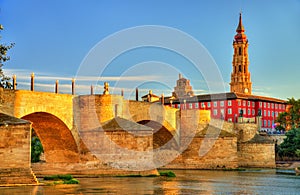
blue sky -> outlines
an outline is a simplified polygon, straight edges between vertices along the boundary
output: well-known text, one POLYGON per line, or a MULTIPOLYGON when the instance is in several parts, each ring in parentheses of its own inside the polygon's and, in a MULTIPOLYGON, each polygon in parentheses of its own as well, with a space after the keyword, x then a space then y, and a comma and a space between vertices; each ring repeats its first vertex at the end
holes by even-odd
MULTIPOLYGON (((60 91, 64 93, 70 92, 71 79, 76 77, 77 93, 82 94, 89 93, 89 85, 98 85, 95 89, 97 93, 102 93, 102 86, 104 81, 108 81, 115 93, 119 93, 122 87, 128 95, 133 95, 135 87, 140 87, 140 95, 144 95, 149 89, 153 89, 153 93, 170 95, 175 85, 179 72, 190 79, 196 94, 219 92, 210 88, 206 78, 205 71, 212 70, 211 64, 215 63, 223 82, 225 91, 229 91, 230 76, 232 69, 232 42, 238 22, 238 17, 241 9, 243 14, 243 22, 249 42, 249 57, 253 94, 269 96, 285 99, 289 97, 300 98, 300 84, 299 80, 300 64, 300 0, 294 0, 282 1, 278 0, 228 1, 217 0, 163 1, 154 0, 150 1, 92 0, 53 0, 49 1, 31 0, 0 0, 0 22, 4 27, 1 36, 4 43, 16 42, 15 46, 9 53, 11 60, 5 64, 4 69, 8 75, 16 74, 18 79, 18 88, 29 89, 30 74, 35 71, 36 77, 36 89, 44 91, 53 91, 55 80, 59 79, 60 91), (85 69, 84 62, 95 48, 104 40, 126 29, 144 25, 156 25, 178 30, 193 38, 206 49, 212 61, 203 66, 200 72, 187 57, 165 48, 148 47, 131 49, 117 56, 108 64, 102 65, 103 72, 96 72, 91 70, 89 74, 78 75, 85 69)), ((99 63, 108 55, 107 51, 96 55, 94 63, 99 59, 99 63)), ((114 51, 120 46, 116 43, 109 48, 114 51)), ((178 39, 177 45, 183 43, 178 39)), ((217 79, 216 84, 221 80, 217 79)), ((190 53, 195 51, 191 49, 190 53)))

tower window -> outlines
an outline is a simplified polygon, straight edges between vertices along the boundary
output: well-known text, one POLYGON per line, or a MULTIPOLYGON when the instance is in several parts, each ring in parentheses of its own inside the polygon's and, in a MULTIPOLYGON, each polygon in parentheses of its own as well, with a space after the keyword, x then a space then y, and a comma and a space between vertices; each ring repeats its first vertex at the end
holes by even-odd
POLYGON ((240 46, 239 49, 239 55, 242 55, 242 51, 240 46))
POLYGON ((243 66, 239 65, 239 72, 242 72, 242 67, 243 66))

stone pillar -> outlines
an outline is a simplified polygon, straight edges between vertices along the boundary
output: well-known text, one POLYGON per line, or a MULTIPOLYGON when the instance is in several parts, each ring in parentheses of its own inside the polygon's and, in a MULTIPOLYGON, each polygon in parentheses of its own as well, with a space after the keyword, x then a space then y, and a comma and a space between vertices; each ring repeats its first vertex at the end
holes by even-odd
POLYGON ((164 105, 164 94, 161 94, 161 104, 164 105))
POLYGON ((57 95, 58 91, 58 80, 56 80, 55 85, 55 92, 57 95))
POLYGON ((13 75, 13 90, 16 90, 16 84, 17 86, 16 79, 16 75, 13 75))
POLYGON ((31 91, 34 91, 34 73, 32 73, 31 76, 31 91))
POLYGON ((73 77, 72 82, 72 95, 75 95, 75 79, 73 77))
POLYGON ((90 90, 91 88, 91 95, 94 95, 94 89, 92 84, 90 90))
POLYGON ((109 93, 109 83, 108 82, 104 82, 104 90, 103 95, 108 95, 109 93))
POLYGON ((115 117, 118 117, 118 104, 115 104, 115 117))
POLYGON ((258 131, 262 130, 261 129, 262 123, 262 118, 261 120, 262 117, 261 116, 257 116, 256 119, 256 123, 258 126, 258 131))
POLYGON ((136 88, 136 101, 138 101, 138 88, 136 88))

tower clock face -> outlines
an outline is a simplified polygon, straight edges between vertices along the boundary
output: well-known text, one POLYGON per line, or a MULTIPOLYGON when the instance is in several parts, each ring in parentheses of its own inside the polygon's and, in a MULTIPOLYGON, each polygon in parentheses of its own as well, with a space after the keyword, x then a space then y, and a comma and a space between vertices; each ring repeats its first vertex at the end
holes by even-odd
POLYGON ((248 88, 245 88, 244 91, 246 93, 248 93, 248 88))

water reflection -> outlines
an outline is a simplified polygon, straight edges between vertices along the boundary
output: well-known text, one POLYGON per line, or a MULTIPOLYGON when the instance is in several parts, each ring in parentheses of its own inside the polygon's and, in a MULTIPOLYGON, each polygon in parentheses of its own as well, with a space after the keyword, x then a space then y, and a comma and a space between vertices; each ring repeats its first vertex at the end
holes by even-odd
POLYGON ((19 195, 26 194, 30 195, 51 194, 124 194, 162 194, 166 195, 181 194, 298 194, 300 191, 300 177, 293 175, 276 174, 275 170, 260 170, 239 172, 223 171, 206 171, 184 170, 175 171, 177 178, 155 177, 130 177, 126 178, 122 177, 111 177, 89 178, 79 178, 81 184, 77 185, 36 186, 4 187, 0 188, 0 194, 14 194, 19 195))

